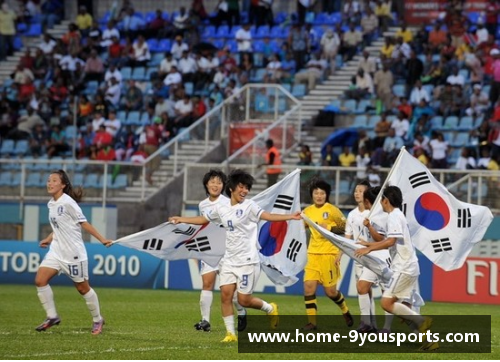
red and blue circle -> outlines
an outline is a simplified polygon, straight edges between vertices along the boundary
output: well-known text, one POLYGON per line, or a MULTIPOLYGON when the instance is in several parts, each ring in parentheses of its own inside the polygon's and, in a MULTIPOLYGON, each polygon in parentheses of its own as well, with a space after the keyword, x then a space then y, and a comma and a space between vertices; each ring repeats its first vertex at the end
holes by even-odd
POLYGON ((422 226, 430 230, 435 231, 441 230, 447 226, 450 220, 450 211, 448 205, 442 197, 435 193, 431 192, 428 192, 421 195, 416 201, 414 208, 414 215, 417 222, 422 226))
POLYGON ((280 252, 282 248, 284 242, 288 227, 287 221, 280 221, 278 222, 268 222, 264 224, 261 228, 259 232, 258 240, 261 247, 260 253, 266 256, 271 256, 276 254, 280 252))

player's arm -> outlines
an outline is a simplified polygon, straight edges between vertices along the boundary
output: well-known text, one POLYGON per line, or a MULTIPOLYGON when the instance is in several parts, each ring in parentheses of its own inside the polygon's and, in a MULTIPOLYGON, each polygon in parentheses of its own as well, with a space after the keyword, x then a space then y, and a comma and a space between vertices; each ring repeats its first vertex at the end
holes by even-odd
POLYGON ((344 215, 338 208, 334 207, 334 212, 333 212, 331 217, 331 221, 328 225, 327 229, 333 233, 338 234, 342 234, 345 232, 346 220, 345 216, 344 215))
POLYGON ((358 257, 365 255, 373 251, 385 249, 387 249, 395 244, 397 240, 398 239, 394 237, 390 237, 382 241, 374 243, 369 243, 369 245, 364 248, 361 248, 355 251, 355 256, 358 257))
POLYGON ((86 221, 81 223, 81 226, 84 230, 97 239, 104 245, 107 247, 109 247, 113 244, 112 240, 104 238, 89 222, 86 221))
POLYGON ((40 247, 44 248, 48 247, 48 245, 52 242, 53 238, 53 232, 51 232, 45 239, 41 240, 41 242, 39 244, 40 247))
POLYGON ((264 211, 263 211, 260 216, 261 221, 262 220, 269 221, 281 221, 296 220, 300 220, 301 218, 301 211, 297 211, 293 213, 289 214, 279 214, 271 213, 264 211))
POLYGON ((173 216, 168 219, 168 221, 174 224, 183 223, 185 223, 197 225, 203 225, 209 223, 209 221, 205 216, 185 217, 177 216, 173 216))
POLYGON ((380 234, 369 220, 370 219, 365 218, 365 219, 363 222, 364 226, 368 229, 372 238, 375 242, 379 242, 383 240, 384 240, 384 235, 380 234))

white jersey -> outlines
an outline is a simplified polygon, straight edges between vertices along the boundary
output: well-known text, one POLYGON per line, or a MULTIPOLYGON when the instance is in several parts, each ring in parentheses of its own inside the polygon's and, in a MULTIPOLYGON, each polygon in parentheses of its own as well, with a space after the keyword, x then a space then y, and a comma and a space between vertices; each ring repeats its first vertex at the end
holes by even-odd
POLYGON ((263 211, 253 200, 245 200, 244 202, 234 205, 225 205, 221 203, 217 203, 210 213, 204 215, 209 221, 221 224, 226 230, 226 250, 221 262, 222 263, 233 266, 238 266, 259 263, 258 248, 258 222, 263 211))
POLYGON ((215 201, 211 201, 208 197, 200 202, 199 205, 199 211, 200 215, 204 215, 209 214, 214 207, 219 203, 226 205, 230 205, 230 199, 227 197, 221 194, 215 201))
POLYGON ((82 236, 80 223, 87 221, 76 201, 68 195, 64 193, 57 201, 52 198, 48 203, 49 213, 49 219, 53 232, 53 239, 50 245, 50 251, 58 260, 69 263, 73 263, 87 260, 87 255, 82 236))
MULTIPOLYGON (((358 207, 351 211, 348 215, 345 231, 345 235, 352 236, 353 240, 357 241, 361 239, 365 241, 370 242, 374 241, 367 227, 365 227, 363 223, 365 219, 369 216, 370 211, 368 210, 360 211, 358 207)), ((377 223, 372 221, 371 219, 371 223, 377 232, 382 235, 385 235, 385 230, 377 223)))
POLYGON ((414 276, 418 276, 420 273, 418 261, 414 247, 411 241, 409 229, 406 218, 400 209, 396 208, 391 212, 389 213, 387 221, 387 237, 397 239, 395 244, 388 249, 392 260, 391 268, 393 271, 414 276))

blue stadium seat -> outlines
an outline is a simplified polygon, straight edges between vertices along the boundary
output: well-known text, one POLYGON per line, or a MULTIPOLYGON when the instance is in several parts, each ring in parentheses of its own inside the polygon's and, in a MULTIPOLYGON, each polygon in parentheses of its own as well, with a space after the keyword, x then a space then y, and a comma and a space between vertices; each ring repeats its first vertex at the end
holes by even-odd
POLYGON ((263 25, 259 27, 258 28, 255 35, 256 40, 257 39, 260 39, 268 37, 270 37, 270 27, 267 25, 263 25))
POLYGON ((191 96, 192 96, 194 91, 194 84, 191 82, 186 82, 188 83, 184 83, 185 93, 191 96))
POLYGON ((217 30, 216 35, 217 38, 227 38, 225 37, 229 34, 230 30, 228 25, 220 25, 217 30))
POLYGON ((458 124, 459 120, 458 117, 454 116, 448 116, 445 120, 441 129, 446 130, 457 130, 458 128, 458 124))
POLYGON ((90 81, 86 83, 86 87, 83 92, 86 95, 94 95, 97 93, 99 86, 98 82, 96 81, 90 81))
POLYGON ((146 12, 144 18, 145 22, 149 23, 150 22, 154 19, 156 18, 156 12, 152 11, 148 11, 150 12, 146 12))
POLYGON ((467 132, 457 132, 451 143, 451 146, 456 147, 463 147, 468 145, 469 139, 469 133, 467 132))
POLYGON ((461 130, 470 130, 474 128, 474 121, 472 117, 468 116, 465 116, 460 119, 459 128, 461 130))
POLYGON ((99 181, 99 175, 95 173, 89 173, 91 174, 87 174, 84 181, 84 184, 86 188, 100 188, 99 181))
POLYGON ((406 94, 406 89, 404 84, 394 84, 392 90, 393 88, 393 93, 398 97, 404 97, 406 94))
POLYGON ((365 115, 358 115, 356 116, 355 117, 352 126, 352 127, 359 128, 363 128, 367 127, 367 116, 365 115))
POLYGON ((258 94, 255 98, 255 110, 258 112, 268 113, 270 111, 269 104, 269 99, 267 96, 262 94, 258 94))
POLYGON ((22 50, 23 44, 22 40, 20 36, 15 36, 13 42, 13 46, 16 51, 22 50))
POLYGON ((291 84, 287 83, 282 83, 281 86, 287 91, 291 93, 291 84))
POLYGON ((132 79, 136 81, 141 81, 146 80, 146 68, 144 67, 135 67, 132 74, 132 79))
POLYGON ((259 83, 263 82, 265 74, 266 74, 266 69, 264 68, 258 68, 260 69, 256 69, 254 74, 255 75, 251 76, 250 81, 255 83, 259 83))
POLYGON ((0 186, 10 186, 11 184, 12 177, 12 173, 9 171, 4 171, 0 173, 0 186))
POLYGON ((306 94, 306 85, 304 84, 294 84, 292 90, 292 95, 298 98, 301 98, 305 96, 306 94))
POLYGON ((2 142, 0 149, 0 155, 5 156, 7 156, 13 154, 15 144, 14 140, 6 139, 5 138, 2 142))
POLYGON ((13 151, 13 154, 19 156, 21 156, 27 154, 29 151, 29 144, 28 140, 18 140, 13 151))
POLYGON ((161 39, 158 43, 158 46, 157 51, 160 52, 170 52, 172 47, 172 43, 170 39, 166 38, 165 39, 161 39))
POLYGON ((123 67, 120 71, 122 75, 123 80, 127 80, 131 79, 132 75, 132 68, 130 67, 123 67))
POLYGON ((257 49, 254 49, 253 58, 253 63, 255 67, 259 68, 264 67, 264 55, 256 50, 257 49))
POLYGON ((237 42, 234 40, 228 40, 225 45, 227 47, 228 47, 231 53, 236 53, 238 49, 237 46, 237 42))
POLYGON ((74 174, 72 180, 72 184, 78 187, 79 186, 83 186, 84 184, 84 179, 85 175, 82 173, 77 172, 77 173, 74 174))
POLYGON ((18 23, 16 27, 17 33, 23 33, 27 31, 28 27, 29 26, 25 23, 18 23))
POLYGON ((183 132, 188 128, 183 127, 178 129, 178 138, 179 142, 186 142, 190 140, 190 132, 183 132))
POLYGON ((214 39, 212 42, 213 45, 218 49, 222 49, 225 45, 225 40, 223 39, 214 39))
POLYGON ((265 45, 264 41, 260 40, 256 40, 252 42, 252 48, 254 52, 254 57, 256 53, 262 53, 264 49, 264 45, 265 45))
POLYGON ((149 123, 149 114, 147 112, 143 112, 141 115, 140 120, 141 125, 148 125, 149 123))
POLYGON ((287 110, 287 100, 283 97, 278 100, 278 112, 281 113, 285 113, 287 110))
POLYGON ((140 125, 140 111, 130 111, 127 116, 125 123, 125 125, 140 125))
POLYGON ((151 55, 151 59, 148 64, 151 67, 155 67, 155 69, 160 65, 162 61, 165 57, 163 53, 157 52, 158 53, 154 53, 151 55))
POLYGON ((368 119, 367 126, 368 129, 374 129, 376 124, 380 121, 381 117, 378 115, 373 115, 368 119))
POLYGON ((431 119, 431 128, 434 129, 438 129, 442 128, 443 124, 443 117, 441 116, 433 116, 431 119))
POLYGON ((41 183, 41 176, 40 172, 30 172, 27 177, 25 182, 25 186, 28 187, 39 187, 41 183))
MULTIPOLYGON (((127 175, 125 174, 118 174, 114 181, 107 185, 112 189, 118 189, 127 187, 128 180, 127 179, 127 175)), ((107 178, 111 181, 112 181, 112 177, 107 178)))
POLYGON ((358 103, 356 110, 356 113, 361 114, 367 113, 370 111, 366 109, 373 106, 370 100, 366 99, 361 99, 358 103))
POLYGON ((317 13, 313 21, 313 24, 316 25, 321 25, 328 24, 329 20, 330 21, 329 17, 330 17, 328 13, 326 13, 320 12, 322 13, 317 13))
POLYGON ((111 11, 106 11, 104 15, 99 19, 99 23, 101 24, 105 24, 110 20, 111 16, 111 11))
POLYGON ((30 24, 28 28, 26 33, 22 35, 29 37, 37 37, 41 35, 42 33, 42 28, 41 23, 32 23, 34 24, 30 24))
POLYGON ((284 38, 283 34, 283 30, 281 26, 277 25, 275 25, 270 29, 269 38, 273 39, 277 39, 284 38))
POLYGON ((356 109, 356 100, 353 99, 349 99, 344 101, 342 107, 344 112, 349 113, 354 113, 356 109))
POLYGON ((152 38, 147 40, 148 47, 150 51, 150 52, 154 53, 159 52, 158 47, 158 40, 154 38, 152 38))
POLYGON ((204 30, 201 36, 203 38, 201 39, 207 40, 215 37, 216 33, 216 29, 215 26, 209 25, 207 26, 205 26, 204 30))
POLYGON ((347 180, 340 180, 339 185, 339 194, 342 195, 351 194, 350 187, 350 182, 347 180))

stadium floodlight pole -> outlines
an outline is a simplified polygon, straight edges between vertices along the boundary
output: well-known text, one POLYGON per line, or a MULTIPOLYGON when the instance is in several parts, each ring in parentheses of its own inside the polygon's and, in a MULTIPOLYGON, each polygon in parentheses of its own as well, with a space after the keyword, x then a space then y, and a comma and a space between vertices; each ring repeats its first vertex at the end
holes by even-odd
MULTIPOLYGON (((405 146, 402 146, 399 153, 397 158, 396 159, 383 184, 381 187, 381 189, 374 202, 373 205, 377 205, 380 201, 381 198, 383 194, 384 189, 387 185, 388 181, 392 175, 395 169, 399 166, 400 160, 404 153, 406 151, 405 146)), ((367 217, 369 219, 375 207, 372 207, 367 217)))

